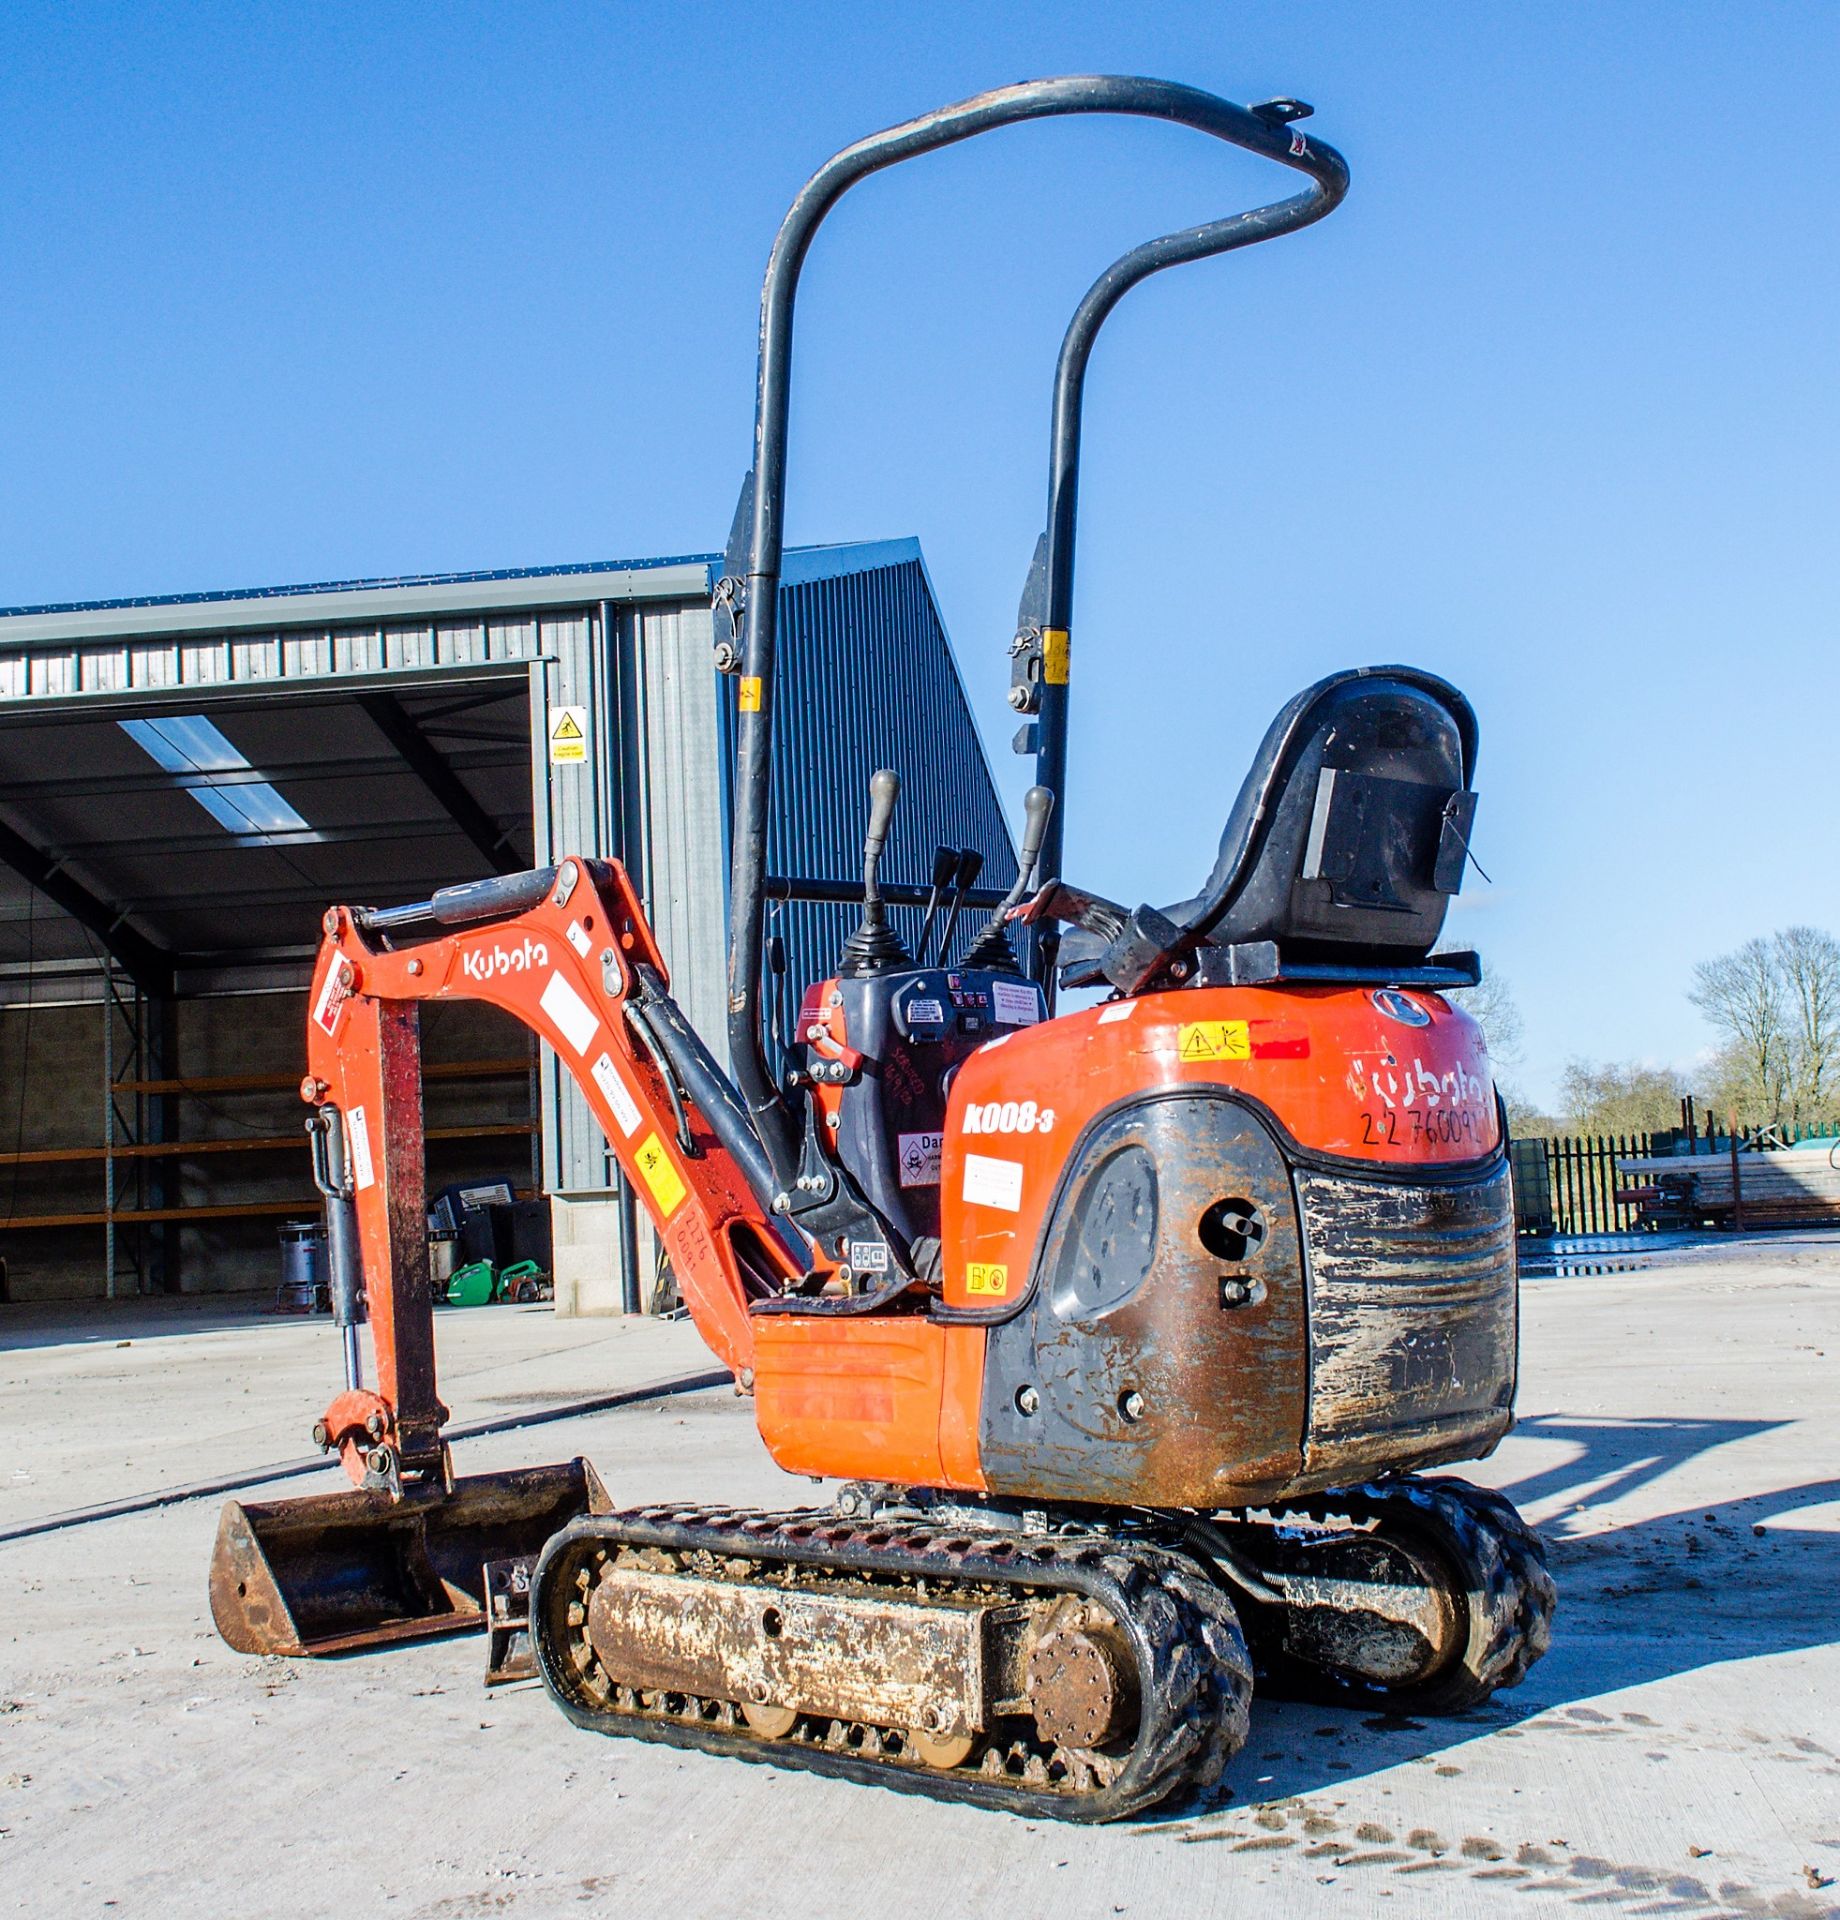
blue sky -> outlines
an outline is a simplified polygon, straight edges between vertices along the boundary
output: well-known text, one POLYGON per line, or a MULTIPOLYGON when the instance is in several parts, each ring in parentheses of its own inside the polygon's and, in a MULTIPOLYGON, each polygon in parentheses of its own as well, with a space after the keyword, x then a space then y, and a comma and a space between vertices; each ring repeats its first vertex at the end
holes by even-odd
MULTIPOLYGON (((782 208, 812 166, 862 132, 990 85, 1050 71, 1143 71, 1245 99, 1300 95, 1354 172, 1345 207, 1307 234, 1161 278, 1132 295, 1100 343, 1090 389, 1078 598, 1069 871, 1132 901, 1192 891, 1260 731, 1289 692, 1341 664, 1407 658, 1457 679, 1482 717, 1477 880, 1452 924, 1507 976, 1527 1018, 1526 1082, 1544 1096, 1571 1055, 1690 1062, 1710 1038, 1685 999, 1693 961, 1796 919, 1840 929, 1832 802, 1840 587, 1840 263, 1831 182, 1840 172, 1840 14, 1824 5, 1215 5, 56 8, 13 0, 0 25, 0 604, 677 551, 720 544, 749 448, 757 279, 782 208)), ((1093 272, 1133 241, 1270 193, 1268 172, 1173 129, 1093 123, 1012 130, 871 182, 826 226, 802 298, 789 530, 799 541, 919 534, 1001 778, 1018 794, 1028 769, 1008 753, 1004 647, 1042 510, 1048 385, 1061 326, 1093 272)))

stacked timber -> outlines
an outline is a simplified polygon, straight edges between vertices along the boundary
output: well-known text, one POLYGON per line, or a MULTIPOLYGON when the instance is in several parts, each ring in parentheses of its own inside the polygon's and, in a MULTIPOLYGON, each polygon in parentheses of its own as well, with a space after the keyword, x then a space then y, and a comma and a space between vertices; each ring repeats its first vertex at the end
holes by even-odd
POLYGON ((1746 1222, 1840 1219, 1840 1145, 1824 1142, 1817 1146, 1770 1149, 1741 1148, 1736 1156, 1736 1180, 1734 1193, 1734 1156, 1728 1151, 1694 1155, 1617 1158, 1618 1175, 1631 1186, 1653 1187, 1685 1203, 1687 1209, 1711 1216, 1726 1216, 1741 1207, 1746 1222))

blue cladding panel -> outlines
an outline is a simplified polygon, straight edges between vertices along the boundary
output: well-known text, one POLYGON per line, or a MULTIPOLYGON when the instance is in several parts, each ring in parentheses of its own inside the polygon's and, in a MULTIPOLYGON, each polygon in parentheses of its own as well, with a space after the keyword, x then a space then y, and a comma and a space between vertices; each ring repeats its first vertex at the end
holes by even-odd
MULTIPOLYGON (((923 566, 913 560, 782 587, 769 868, 774 875, 858 883, 870 774, 890 766, 902 776, 901 796, 881 873, 891 883, 926 886, 936 846, 976 847, 986 859, 977 885, 1008 888, 1017 869, 1010 834, 923 566)), ((858 920, 855 908, 794 902, 769 909, 769 928, 785 942, 787 966, 778 995, 779 1030, 789 1038, 802 987, 833 973, 842 941, 858 920)), ((724 760, 731 769, 736 687, 731 679, 723 687, 724 760)), ((910 948, 919 928, 920 909, 900 909, 891 916, 910 948)), ((954 945, 961 946, 986 913, 967 909, 954 945)))

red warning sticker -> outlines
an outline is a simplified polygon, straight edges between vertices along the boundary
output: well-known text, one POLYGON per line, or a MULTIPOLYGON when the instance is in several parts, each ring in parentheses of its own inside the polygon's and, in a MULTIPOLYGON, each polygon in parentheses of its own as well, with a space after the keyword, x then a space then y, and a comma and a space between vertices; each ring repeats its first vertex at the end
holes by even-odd
POLYGON ((329 1035, 334 1035, 343 1005, 350 996, 354 974, 350 962, 340 956, 333 961, 315 1005, 313 1015, 315 1022, 329 1035))

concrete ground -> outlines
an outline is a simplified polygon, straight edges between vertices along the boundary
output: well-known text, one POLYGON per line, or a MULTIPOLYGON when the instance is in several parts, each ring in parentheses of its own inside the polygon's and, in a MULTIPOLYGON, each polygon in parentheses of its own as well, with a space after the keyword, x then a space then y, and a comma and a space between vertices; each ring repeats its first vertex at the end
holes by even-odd
MULTIPOLYGON (((1499 1915, 1572 1906, 1638 1915, 1840 1916, 1840 1240, 1806 1237, 1677 1249, 1637 1270, 1531 1280, 1525 1292, 1521 1428, 1476 1475, 1512 1491, 1549 1538, 1562 1599, 1553 1650, 1523 1686, 1475 1714, 1443 1723, 1260 1702, 1250 1741, 1214 1805, 1108 1830, 1061 1827, 573 1731, 535 1685, 484 1694, 477 1637, 328 1662, 244 1659, 216 1639, 204 1595, 217 1503, 199 1501, 0 1544, 0 1914, 412 1915, 418 1920, 636 1910, 692 1915, 1115 1916, 1265 1914, 1499 1915)), ((7 1311, 0 1338, 0 1527, 130 1492, 295 1458, 337 1364, 329 1328, 180 1303, 122 1313, 7 1311)), ((468 1443, 463 1465, 475 1471, 588 1453, 620 1502, 673 1496, 785 1503, 819 1494, 770 1467, 733 1393, 704 1392, 468 1443)), ((456 1418, 475 1418, 692 1371, 707 1363, 689 1327, 484 1310, 442 1317, 441 1346, 456 1418)), ((330 1473, 275 1486, 281 1496, 335 1483, 330 1473)))

